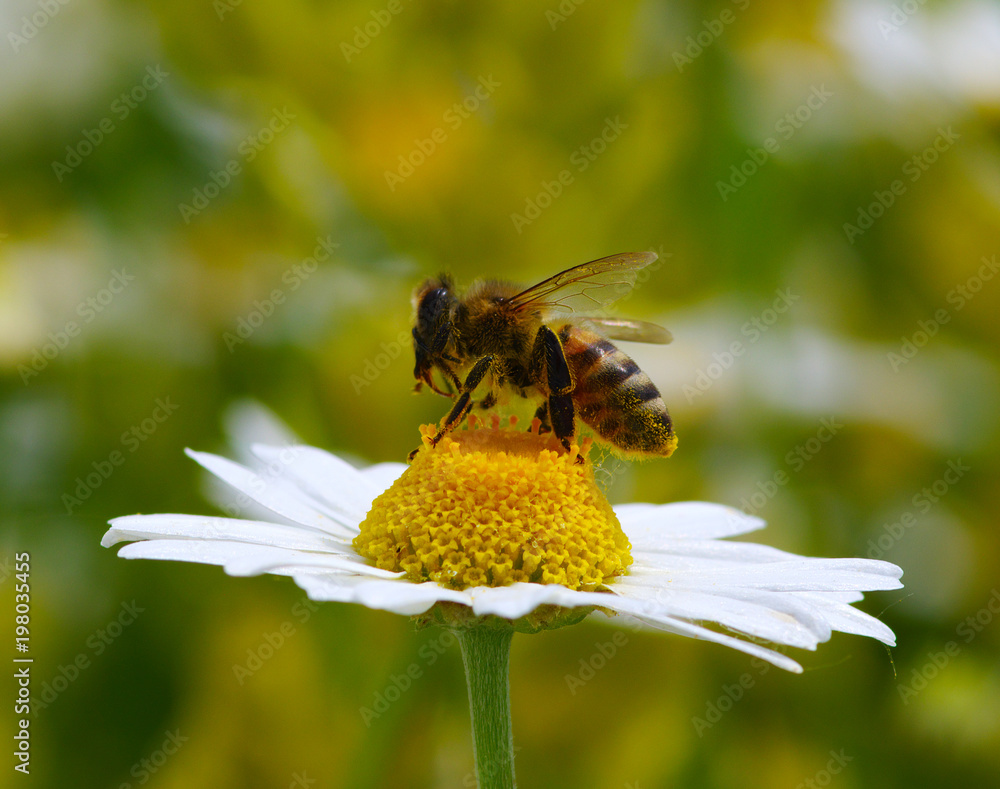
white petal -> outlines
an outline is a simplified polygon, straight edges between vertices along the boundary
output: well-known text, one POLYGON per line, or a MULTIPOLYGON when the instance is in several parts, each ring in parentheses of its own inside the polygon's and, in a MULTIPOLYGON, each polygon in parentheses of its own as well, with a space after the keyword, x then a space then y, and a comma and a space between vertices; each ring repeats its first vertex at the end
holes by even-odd
POLYGON ((320 575, 306 575, 294 574, 294 580, 313 600, 324 601, 355 602, 376 609, 385 610, 404 615, 415 615, 423 613, 440 600, 471 605, 471 599, 463 592, 447 589, 431 582, 416 584, 403 580, 391 581, 320 575))
POLYGON ((746 514, 736 509, 718 504, 698 502, 680 502, 661 505, 633 504, 618 505, 614 508, 629 539, 636 548, 650 550, 669 548, 672 542, 679 539, 713 539, 737 535, 763 528, 765 524, 761 519, 746 514))
POLYGON ((353 525, 360 523, 371 508, 373 499, 384 490, 378 487, 364 474, 345 461, 332 454, 320 449, 304 445, 289 447, 273 447, 256 444, 252 448, 253 453, 270 467, 278 468, 299 487, 325 503, 353 525))
POLYGON ((295 495, 284 488, 277 479, 267 479, 228 459, 206 453, 186 450, 187 454, 212 473, 269 510, 302 525, 344 538, 351 539, 358 531, 334 520, 300 496, 295 495))
POLYGON ((225 566, 226 573, 235 576, 251 576, 266 573, 288 574, 304 571, 332 571, 337 573, 388 579, 402 578, 405 573, 389 571, 366 564, 361 557, 283 550, 259 556, 248 556, 228 561, 225 566))
POLYGON ((380 493, 388 489, 408 468, 406 464, 391 462, 385 462, 370 466, 361 470, 361 473, 377 488, 380 493))
POLYGON ((857 635, 872 637, 890 646, 895 646, 896 642, 894 633, 890 628, 879 620, 843 602, 834 601, 819 593, 797 593, 796 597, 815 604, 832 628, 837 631, 857 635))
POLYGON ((667 618, 663 620, 644 618, 646 622, 654 628, 724 645, 765 660, 780 668, 796 673, 802 673, 802 667, 798 662, 776 651, 720 633, 708 629, 679 619, 667 618))
POLYGON ((656 617, 671 616, 690 620, 715 622, 727 628, 775 643, 814 650, 818 643, 830 639, 830 629, 823 621, 807 612, 805 604, 800 602, 799 611, 789 612, 788 606, 783 606, 784 610, 771 607, 763 600, 744 599, 679 589, 651 589, 647 587, 631 587, 624 583, 616 583, 612 588, 613 592, 644 602, 643 613, 656 617), (797 616, 801 612, 803 622, 797 616))
POLYGON ((306 568, 331 570, 356 575, 361 574, 392 579, 396 574, 365 565, 358 560, 352 560, 345 556, 339 556, 307 553, 268 546, 221 540, 164 539, 160 540, 146 540, 126 545, 121 548, 118 555, 124 558, 156 559, 193 562, 223 566, 227 574, 238 576, 256 575, 266 572, 283 575, 293 574, 306 568))
POLYGON ((614 594, 611 601, 604 604, 604 607, 623 613, 652 628, 722 644, 763 659, 779 667, 800 674, 803 669, 797 662, 773 650, 717 632, 693 623, 669 616, 651 616, 645 610, 641 601, 614 594))
POLYGON ((658 577, 665 573, 671 583, 678 587, 708 590, 718 587, 739 587, 791 592, 810 591, 886 590, 899 588, 903 585, 898 581, 902 571, 893 564, 864 559, 826 559, 802 557, 794 560, 756 564, 738 564, 683 557, 676 558, 665 554, 646 554, 642 564, 655 566, 655 571, 642 566, 630 568, 630 582, 642 584, 644 575, 658 577))
POLYGON ((156 514, 119 517, 110 521, 112 528, 107 531, 102 540, 102 546, 108 547, 120 541, 165 538, 215 540, 226 540, 301 550, 340 553, 354 553, 345 542, 329 535, 296 526, 267 522, 218 517, 172 514, 156 514))
POLYGON ((722 540, 695 540, 683 539, 670 542, 667 547, 657 548, 638 548, 633 545, 633 556, 647 558, 654 564, 659 558, 660 554, 668 554, 672 557, 688 557, 740 563, 756 563, 798 559, 802 557, 770 546, 744 542, 730 542, 722 540))
POLYGON ((598 605, 594 598, 609 599, 611 595, 595 593, 581 593, 557 584, 516 583, 505 587, 478 587, 466 590, 472 600, 473 612, 477 615, 493 615, 507 619, 516 619, 529 613, 539 606, 547 604, 571 607, 598 605))

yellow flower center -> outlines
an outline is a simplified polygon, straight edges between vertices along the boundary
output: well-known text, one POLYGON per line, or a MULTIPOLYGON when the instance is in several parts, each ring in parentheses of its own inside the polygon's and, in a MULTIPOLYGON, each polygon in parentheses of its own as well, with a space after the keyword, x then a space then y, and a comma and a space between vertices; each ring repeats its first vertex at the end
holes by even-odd
POLYGON ((457 589, 476 586, 503 586, 518 582, 564 585, 572 589, 593 588, 625 573, 631 562, 630 545, 609 503, 595 484, 588 441, 566 453, 552 434, 539 435, 537 419, 528 432, 509 427, 501 428, 497 417, 488 428, 470 417, 468 430, 452 432, 432 448, 433 426, 422 426, 423 446, 402 476, 375 500, 353 543, 357 551, 383 569, 405 572, 412 582, 432 581, 457 589), (586 462, 575 462, 579 452, 586 462))

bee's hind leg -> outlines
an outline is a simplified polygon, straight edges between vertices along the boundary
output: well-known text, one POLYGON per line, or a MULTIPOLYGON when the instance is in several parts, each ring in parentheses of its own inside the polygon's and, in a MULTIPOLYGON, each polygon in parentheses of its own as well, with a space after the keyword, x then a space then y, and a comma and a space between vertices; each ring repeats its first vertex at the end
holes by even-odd
POLYGON ((497 401, 496 394, 492 391, 487 394, 487 396, 479 403, 479 407, 484 410, 489 409, 496 405, 497 401))
POLYGON ((548 400, 546 399, 538 408, 535 413, 535 419, 538 419, 540 423, 539 432, 541 434, 547 433, 552 431, 548 413, 548 400))
MULTIPOLYGON (((543 325, 536 336, 533 349, 533 361, 536 366, 543 366, 549 394, 547 405, 547 414, 552 430, 568 453, 575 435, 575 407, 572 396, 575 383, 568 365, 562 344, 558 336, 552 329, 543 325)), ((576 463, 583 463, 583 458, 577 455, 576 463)))

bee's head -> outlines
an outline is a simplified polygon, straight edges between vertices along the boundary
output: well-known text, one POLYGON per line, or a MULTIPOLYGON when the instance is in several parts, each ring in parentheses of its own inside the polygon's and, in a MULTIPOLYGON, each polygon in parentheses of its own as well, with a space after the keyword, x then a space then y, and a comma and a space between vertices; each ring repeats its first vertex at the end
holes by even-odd
POLYGON ((418 390, 422 382, 426 382, 434 391, 441 393, 431 379, 432 369, 443 361, 448 343, 452 334, 452 316, 458 300, 453 291, 453 285, 447 274, 425 281, 415 289, 412 300, 415 312, 414 326, 412 332, 415 357, 414 375, 418 382, 418 390))

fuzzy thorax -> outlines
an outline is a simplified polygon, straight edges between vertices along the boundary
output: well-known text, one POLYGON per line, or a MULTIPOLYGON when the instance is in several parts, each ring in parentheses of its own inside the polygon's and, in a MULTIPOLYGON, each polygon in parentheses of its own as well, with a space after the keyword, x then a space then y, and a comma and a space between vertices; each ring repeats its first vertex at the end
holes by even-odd
POLYGON ((631 562, 630 545, 611 507, 594 482, 593 468, 587 457, 589 441, 567 453, 551 434, 539 435, 536 422, 531 431, 515 430, 513 421, 502 429, 496 417, 488 427, 472 419, 468 430, 452 432, 432 448, 433 425, 421 427, 424 444, 405 473, 374 502, 353 543, 357 551, 383 569, 405 572, 413 582, 432 581, 456 589, 478 586, 503 586, 518 582, 564 585, 572 589, 593 589, 625 573, 631 562), (577 463, 578 452, 586 461, 577 463))

